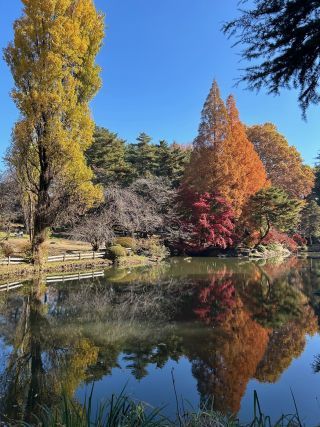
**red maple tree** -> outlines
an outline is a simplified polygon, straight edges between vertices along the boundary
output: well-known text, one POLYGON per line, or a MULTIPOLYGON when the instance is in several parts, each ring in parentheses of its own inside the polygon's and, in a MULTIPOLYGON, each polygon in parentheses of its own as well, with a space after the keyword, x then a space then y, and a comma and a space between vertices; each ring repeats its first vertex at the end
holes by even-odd
POLYGON ((219 247, 224 249, 233 244, 234 222, 234 214, 230 205, 221 196, 207 192, 203 194, 195 193, 186 187, 180 190, 180 197, 182 201, 182 209, 183 211, 181 225, 181 229, 183 237, 182 239, 186 249, 197 251, 201 251, 213 247, 219 247))

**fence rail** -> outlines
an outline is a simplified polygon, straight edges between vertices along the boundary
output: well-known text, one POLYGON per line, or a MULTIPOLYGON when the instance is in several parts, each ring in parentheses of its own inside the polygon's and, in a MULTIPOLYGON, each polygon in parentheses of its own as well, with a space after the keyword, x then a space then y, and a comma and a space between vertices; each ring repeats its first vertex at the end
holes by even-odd
MULTIPOLYGON (((50 256, 47 258, 47 262, 53 262, 79 260, 84 260, 104 258, 105 254, 104 252, 80 252, 78 253, 74 253, 50 256)), ((12 257, 10 256, 6 258, 0 259, 0 265, 7 265, 20 264, 29 263, 29 260, 19 257, 12 257)))
POLYGON ((102 258, 106 255, 105 254, 104 252, 82 252, 84 253, 79 252, 79 253, 70 254, 66 254, 51 256, 48 257, 48 262, 66 261, 73 260, 78 260, 93 259, 102 258))
MULTIPOLYGON (((56 276, 47 276, 45 280, 46 280, 46 284, 71 281, 104 277, 105 273, 104 271, 93 271, 95 272, 78 273, 56 276)), ((14 282, 10 283, 0 284, 0 292, 13 290, 19 288, 23 287, 27 282, 26 280, 22 282, 14 282)))
POLYGON ((11 283, 5 284, 0 285, 0 292, 7 291, 8 291, 19 288, 23 286, 23 283, 19 282, 15 282, 11 283))
POLYGON ((9 256, 9 257, 1 259, 0 260, 0 265, 4 265, 19 264, 28 263, 28 260, 25 259, 20 257, 13 257, 9 256))
POLYGON ((46 282, 47 284, 50 283, 62 282, 78 280, 96 278, 100 277, 104 277, 104 271, 97 271, 99 272, 94 272, 80 273, 68 275, 55 276, 51 276, 47 277, 46 282))

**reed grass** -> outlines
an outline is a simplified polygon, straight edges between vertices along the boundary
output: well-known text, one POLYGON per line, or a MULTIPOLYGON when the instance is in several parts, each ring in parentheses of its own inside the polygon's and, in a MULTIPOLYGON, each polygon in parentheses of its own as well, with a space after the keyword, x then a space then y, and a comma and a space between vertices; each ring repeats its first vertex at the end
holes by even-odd
POLYGON ((272 423, 271 418, 263 414, 258 397, 257 392, 254 392, 253 411, 253 418, 251 422, 247 424, 241 424, 238 419, 233 416, 228 416, 213 410, 209 410, 204 409, 197 412, 188 412, 178 413, 175 422, 169 419, 163 415, 163 408, 153 408, 146 404, 141 402, 136 402, 125 395, 124 391, 117 396, 113 395, 110 400, 100 404, 94 405, 93 400, 93 387, 90 394, 83 405, 80 404, 64 396, 60 404, 57 408, 51 409, 44 407, 40 408, 40 416, 34 416, 31 422, 27 422, 6 420, 5 425, 9 427, 17 426, 30 427, 144 427, 303 427, 293 394, 292 395, 295 407, 295 413, 281 416, 278 420, 272 423))

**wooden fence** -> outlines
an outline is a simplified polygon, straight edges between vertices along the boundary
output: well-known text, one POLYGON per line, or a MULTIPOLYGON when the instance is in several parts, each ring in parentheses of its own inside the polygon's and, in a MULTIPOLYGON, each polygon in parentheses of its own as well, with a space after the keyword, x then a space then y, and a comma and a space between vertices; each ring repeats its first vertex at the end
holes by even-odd
POLYGON ((104 277, 104 271, 100 271, 96 272, 78 273, 68 275, 54 276, 49 276, 45 279, 47 284, 51 283, 62 282, 78 280, 89 279, 93 278, 104 277))
POLYGON ((14 283, 9 283, 0 285, 0 292, 7 291, 8 291, 19 288, 23 286, 23 283, 21 282, 12 282, 14 283))
MULTIPOLYGON (((91 279, 95 278, 104 277, 104 271, 96 271, 94 272, 78 273, 66 275, 54 276, 47 276, 46 279, 46 284, 61 282, 73 281, 76 280, 91 279)), ((19 288, 23 287, 27 282, 25 281, 23 282, 15 282, 3 284, 0 285, 0 292, 13 290, 19 288)))
MULTIPOLYGON (((60 262, 75 260, 86 260, 93 259, 104 258, 105 254, 104 252, 95 252, 91 251, 93 252, 65 253, 61 255, 50 256, 47 258, 47 262, 57 262, 62 261, 60 262)), ((29 263, 29 260, 19 257, 14 257, 10 256, 6 258, 0 259, 0 265, 9 265, 18 264, 29 263)))
POLYGON ((67 254, 67 253, 60 255, 53 256, 49 256, 47 260, 49 262, 57 262, 62 261, 62 262, 66 261, 75 260, 80 260, 93 259, 104 258, 105 254, 104 252, 97 252, 91 251, 93 252, 73 253, 67 254))
POLYGON ((28 260, 25 259, 20 257, 13 257, 9 256, 9 257, 1 259, 0 260, 0 265, 6 265, 19 264, 28 263, 28 260))

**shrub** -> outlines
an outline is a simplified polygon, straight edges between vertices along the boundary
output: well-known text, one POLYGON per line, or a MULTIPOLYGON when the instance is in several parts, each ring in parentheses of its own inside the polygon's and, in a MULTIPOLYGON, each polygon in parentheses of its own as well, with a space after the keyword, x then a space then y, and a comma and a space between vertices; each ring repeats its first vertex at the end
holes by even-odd
POLYGON ((280 244, 292 252, 296 252, 298 248, 298 244, 297 243, 293 238, 289 237, 286 233, 280 232, 275 229, 271 229, 267 236, 263 239, 262 244, 265 245, 276 244, 280 244))
POLYGON ((151 257, 157 258, 159 259, 163 259, 168 257, 170 253, 168 249, 163 245, 155 243, 153 243, 150 247, 150 253, 151 257))
POLYGON ((151 238, 149 239, 145 239, 138 242, 139 249, 141 253, 147 256, 154 258, 163 259, 169 256, 169 250, 163 245, 161 243, 158 238, 151 238))
POLYGON ((125 248, 131 248, 134 252, 137 248, 137 242, 134 238, 130 237, 117 237, 114 242, 116 244, 114 245, 119 245, 125 248))
POLYGON ((6 242, 2 242, 4 243, 1 243, 1 250, 4 256, 7 257, 12 256, 15 252, 14 248, 13 247, 10 243, 6 242))
POLYGON ((120 257, 126 256, 127 254, 127 252, 125 248, 120 245, 113 245, 107 249, 107 258, 114 260, 120 257))

